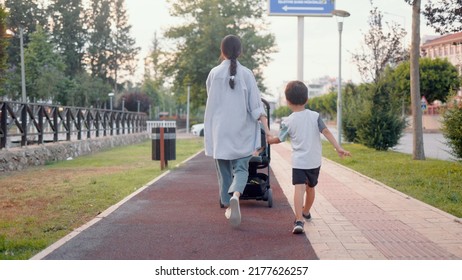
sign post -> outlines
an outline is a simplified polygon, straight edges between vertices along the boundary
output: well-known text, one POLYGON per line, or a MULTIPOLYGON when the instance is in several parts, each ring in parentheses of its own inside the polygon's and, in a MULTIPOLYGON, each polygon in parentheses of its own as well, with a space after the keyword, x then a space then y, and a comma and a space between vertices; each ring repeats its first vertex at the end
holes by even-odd
POLYGON ((332 11, 335 10, 335 0, 268 0, 268 12, 270 16, 298 16, 298 40, 297 47, 298 45, 297 56, 297 79, 303 82, 304 78, 303 70, 304 52, 304 16, 319 17, 332 17, 332 11))

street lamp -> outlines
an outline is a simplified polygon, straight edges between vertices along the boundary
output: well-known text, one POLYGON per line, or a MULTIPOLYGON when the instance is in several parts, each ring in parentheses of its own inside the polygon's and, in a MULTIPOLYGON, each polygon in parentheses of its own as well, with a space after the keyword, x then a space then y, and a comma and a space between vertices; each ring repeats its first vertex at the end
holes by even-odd
POLYGON ((337 122, 338 138, 337 138, 339 145, 341 145, 342 125, 342 89, 341 82, 342 84, 341 73, 341 60, 342 40, 343 22, 344 18, 350 16, 350 13, 346 11, 342 10, 333 10, 332 13, 336 18, 337 19, 339 35, 339 64, 338 85, 337 108, 337 122))
POLYGON ((22 95, 22 102, 27 102, 26 99, 26 95, 25 76, 25 72, 24 55, 24 51, 23 32, 23 28, 19 27, 20 33, 20 46, 21 64, 21 77, 22 95))
POLYGON ((113 98, 115 94, 111 92, 111 93, 108 94, 108 95, 110 98, 110 110, 114 109, 113 108, 113 98))
MULTIPOLYGON (((21 80, 21 82, 22 102, 26 103, 26 93, 25 76, 25 72, 24 53, 24 43, 23 39, 24 35, 23 28, 19 27, 20 47, 20 52, 21 80)), ((14 32, 8 29, 7 31, 6 29, 7 36, 11 36, 15 34, 14 32)))
POLYGON ((187 85, 187 110, 186 127, 186 133, 189 133, 189 126, 190 110, 190 89, 191 85, 189 82, 187 85))

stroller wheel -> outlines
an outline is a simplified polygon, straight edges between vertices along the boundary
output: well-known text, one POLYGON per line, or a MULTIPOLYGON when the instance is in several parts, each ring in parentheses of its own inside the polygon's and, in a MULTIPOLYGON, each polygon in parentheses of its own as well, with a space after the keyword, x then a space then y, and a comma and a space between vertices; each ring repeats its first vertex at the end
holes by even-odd
POLYGON ((268 189, 267 191, 268 197, 268 206, 270 209, 273 205, 273 200, 272 189, 268 189))
POLYGON ((265 191, 262 197, 262 198, 264 201, 268 201, 268 196, 269 198, 268 192, 269 194, 269 189, 265 191))

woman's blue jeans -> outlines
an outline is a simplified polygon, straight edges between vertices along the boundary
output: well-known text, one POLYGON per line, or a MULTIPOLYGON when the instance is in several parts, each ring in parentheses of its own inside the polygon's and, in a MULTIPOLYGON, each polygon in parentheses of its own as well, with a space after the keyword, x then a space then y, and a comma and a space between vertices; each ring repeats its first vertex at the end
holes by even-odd
POLYGON ((249 163, 251 156, 233 160, 227 160, 215 159, 216 166, 218 178, 219 187, 219 191, 221 202, 225 207, 229 206, 229 202, 234 192, 238 192, 242 194, 244 190, 247 183, 249 171, 248 170, 249 163))

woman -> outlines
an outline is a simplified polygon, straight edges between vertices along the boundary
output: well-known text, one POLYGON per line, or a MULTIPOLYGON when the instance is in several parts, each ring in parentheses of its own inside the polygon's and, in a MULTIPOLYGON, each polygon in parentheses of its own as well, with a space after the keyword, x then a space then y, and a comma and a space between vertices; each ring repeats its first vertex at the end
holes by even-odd
POLYGON ((211 70, 206 82, 207 96, 204 133, 205 139, 205 154, 215 159, 218 178, 221 203, 227 207, 225 214, 232 226, 239 226, 241 222, 239 199, 245 188, 248 176, 248 164, 253 152, 260 148, 261 143, 260 126, 259 121, 263 124, 266 134, 269 135, 267 120, 260 93, 252 71, 240 64, 236 59, 241 55, 242 49, 240 38, 234 35, 228 35, 221 41, 221 56, 222 62, 211 70))

